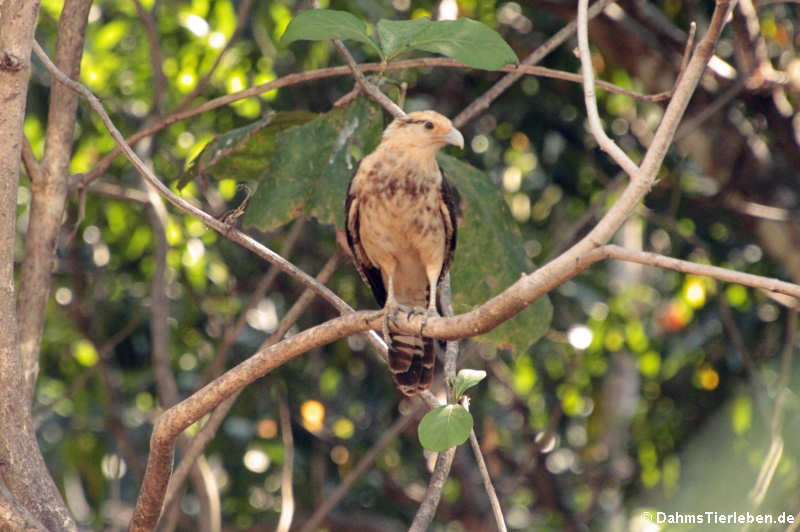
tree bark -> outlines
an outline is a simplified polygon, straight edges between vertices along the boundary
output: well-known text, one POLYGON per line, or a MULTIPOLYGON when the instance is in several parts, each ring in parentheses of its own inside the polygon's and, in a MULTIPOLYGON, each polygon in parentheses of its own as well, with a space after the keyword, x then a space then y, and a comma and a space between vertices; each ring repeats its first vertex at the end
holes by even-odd
MULTIPOLYGON (((68 167, 71 159, 73 136, 78 97, 61 83, 53 82, 51 87, 44 159, 42 165, 41 180, 31 180, 32 201, 29 226, 26 235, 24 260, 20 270, 20 281, 17 305, 19 320, 19 338, 23 359, 25 380, 24 385, 28 398, 32 399, 39 366, 39 355, 47 301, 49 293, 57 241, 61 227, 65 202, 68 191, 68 167)), ((59 21, 55 60, 56 65, 72 79, 78 78, 89 9, 92 0, 66 0, 59 21)))
POLYGON ((0 130, 5 135, 0 145, 0 391, 0 458, 0 478, 16 499, 48 530, 76 530, 76 526, 48 472, 38 446, 30 411, 30 397, 24 372, 25 366, 18 342, 19 332, 15 306, 14 266, 16 221, 16 202, 23 137, 23 125, 31 65, 30 56, 39 5, 38 0, 6 0, 0 7, 0 100, 4 109, 0 115, 0 130))

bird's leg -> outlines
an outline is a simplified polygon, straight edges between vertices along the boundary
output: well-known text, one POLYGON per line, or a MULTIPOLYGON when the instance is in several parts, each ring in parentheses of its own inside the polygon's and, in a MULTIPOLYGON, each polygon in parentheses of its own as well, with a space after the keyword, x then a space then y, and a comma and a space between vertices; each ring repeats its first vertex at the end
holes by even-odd
POLYGON ((398 325, 395 317, 397 313, 405 311, 412 312, 410 308, 397 302, 395 298, 394 289, 393 275, 387 275, 388 281, 388 285, 387 296, 383 312, 382 332, 385 342, 390 346, 389 331, 389 321, 391 320, 394 325, 398 325))
POLYGON ((437 296, 438 280, 440 274, 440 270, 434 271, 432 270, 427 272, 429 285, 428 296, 428 307, 422 313, 422 320, 419 331, 421 336, 429 317, 441 317, 436 307, 437 296))

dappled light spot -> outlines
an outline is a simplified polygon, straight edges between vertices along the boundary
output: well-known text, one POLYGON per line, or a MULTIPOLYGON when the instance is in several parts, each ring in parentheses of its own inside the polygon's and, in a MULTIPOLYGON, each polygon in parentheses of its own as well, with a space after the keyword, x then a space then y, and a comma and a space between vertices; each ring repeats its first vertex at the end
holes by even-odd
POLYGON ((263 450, 256 448, 248 449, 243 456, 243 462, 246 468, 252 472, 257 473, 263 473, 269 468, 270 462, 270 458, 263 450))
POLYGON ((313 400, 307 400, 302 404, 300 412, 303 424, 309 431, 314 432, 320 431, 323 427, 325 416, 325 407, 319 401, 313 400))

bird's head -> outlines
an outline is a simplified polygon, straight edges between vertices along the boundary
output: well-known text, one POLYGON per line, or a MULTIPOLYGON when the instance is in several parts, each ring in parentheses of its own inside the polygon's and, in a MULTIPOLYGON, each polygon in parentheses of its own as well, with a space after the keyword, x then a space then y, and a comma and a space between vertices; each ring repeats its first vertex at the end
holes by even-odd
POLYGON ((396 118, 385 130, 382 137, 383 142, 404 144, 414 148, 430 150, 434 153, 446 144, 451 144, 463 148, 464 144, 463 136, 452 124, 448 118, 434 111, 429 110, 410 113, 403 117, 396 118))

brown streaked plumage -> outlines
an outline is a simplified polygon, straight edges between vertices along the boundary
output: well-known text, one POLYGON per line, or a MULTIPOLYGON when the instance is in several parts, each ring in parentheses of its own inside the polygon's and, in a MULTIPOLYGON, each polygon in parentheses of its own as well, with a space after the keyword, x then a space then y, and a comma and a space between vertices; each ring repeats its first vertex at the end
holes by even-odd
POLYGON ((421 311, 429 315, 437 315, 437 290, 439 282, 448 271, 456 245, 456 208, 453 188, 441 171, 435 157, 438 150, 446 144, 453 144, 463 148, 463 137, 447 118, 433 111, 422 111, 396 119, 386 128, 379 146, 362 160, 349 186, 345 208, 347 237, 356 267, 364 281, 370 286, 377 301, 385 310, 383 332, 389 347, 389 365, 399 390, 406 395, 415 395, 429 388, 432 382, 435 360, 434 339, 388 332, 388 322, 396 311, 421 311))

